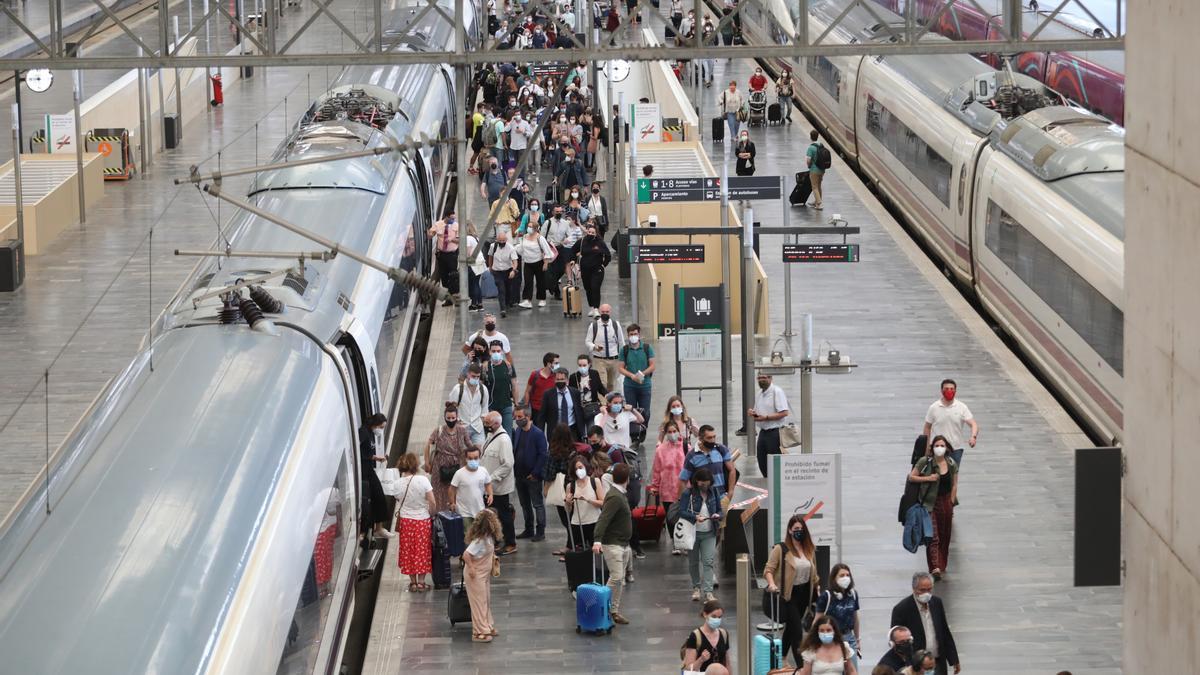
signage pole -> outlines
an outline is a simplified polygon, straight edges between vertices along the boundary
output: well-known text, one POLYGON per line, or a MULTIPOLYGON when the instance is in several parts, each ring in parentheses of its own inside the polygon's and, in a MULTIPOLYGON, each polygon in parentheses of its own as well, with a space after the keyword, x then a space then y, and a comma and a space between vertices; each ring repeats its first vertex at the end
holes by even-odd
POLYGON ((801 337, 801 366, 800 370, 801 382, 801 453, 806 454, 813 453, 812 424, 812 382, 813 376, 812 365, 814 361, 813 355, 814 349, 812 327, 812 314, 806 313, 801 315, 802 330, 801 337))
POLYGON ((75 70, 73 74, 74 137, 76 160, 79 216, 81 229, 86 223, 85 186, 83 163, 83 140, 81 130, 82 125, 80 115, 81 87, 81 71, 75 70))
MULTIPOLYGON (((793 328, 792 301, 792 271, 790 266, 785 265, 784 289, 785 299, 784 314, 785 318, 783 335, 788 338, 795 335, 793 328)), ((785 176, 779 176, 780 184, 780 199, 783 216, 784 227, 790 227, 790 206, 787 201, 786 182, 785 176)), ((784 244, 794 239, 790 235, 784 235, 784 244)))
POLYGON ((753 358, 755 329, 754 324, 755 317, 751 305, 751 297, 749 286, 751 276, 750 269, 753 262, 753 227, 754 217, 753 208, 743 201, 743 221, 740 300, 741 304, 742 350, 741 394, 742 398, 741 416, 746 435, 746 454, 750 456, 756 452, 756 434, 755 421, 747 412, 754 404, 754 389, 755 383, 753 358))
POLYGON ((609 221, 609 225, 615 234, 619 229, 619 219, 618 192, 616 182, 619 153, 618 135, 619 131, 616 127, 616 116, 612 114, 614 95, 612 77, 612 67, 611 60, 606 62, 605 73, 607 93, 606 104, 607 110, 602 112, 602 116, 606 116, 608 120, 609 145, 606 160, 607 181, 605 187, 607 194, 607 211, 604 215, 609 221))
MULTIPOLYGON (((726 136, 723 141, 723 158, 721 166, 720 201, 721 228, 724 233, 721 237, 721 251, 723 288, 722 299, 722 327, 723 353, 729 356, 732 352, 731 336, 732 328, 732 319, 730 289, 730 277, 729 239, 731 235, 728 230, 729 222, 728 166, 730 150, 730 139, 726 136)), ((731 380, 732 376, 727 357, 722 361, 722 379, 727 382, 731 380)), ((728 431, 726 427, 726 436, 728 431)))
MULTIPOLYGON (((721 408, 722 442, 729 445, 729 408, 728 404, 729 392, 729 380, 726 374, 729 368, 730 350, 730 343, 728 339, 730 324, 728 314, 723 312, 722 319, 721 382, 721 408)), ((726 275, 719 286, 721 298, 727 298, 728 279, 726 275)))
POLYGON ((674 333, 676 343, 675 346, 675 365, 676 387, 676 396, 682 397, 682 372, 680 356, 680 341, 679 337, 682 318, 681 315, 684 310, 682 297, 679 284, 674 284, 673 300, 675 312, 674 333))
MULTIPOLYGON (((14 163, 13 167, 15 204, 17 231, 17 238, 21 245, 22 256, 23 254, 24 230, 24 216, 22 186, 21 161, 20 114, 19 103, 14 103, 12 107, 13 115, 12 133, 13 141, 14 163)), ((16 81, 19 88, 19 77, 16 81)))
MULTIPOLYGON (((634 226, 640 226, 637 214, 637 150, 638 136, 637 121, 634 117, 635 106, 630 107, 630 127, 629 140, 630 158, 628 171, 629 175, 629 215, 628 224, 634 226)), ((631 316, 632 322, 639 322, 639 290, 638 285, 639 271, 631 268, 631 291, 632 309, 631 316)), ((628 245, 631 249, 639 244, 640 237, 633 236, 628 238, 628 245)))

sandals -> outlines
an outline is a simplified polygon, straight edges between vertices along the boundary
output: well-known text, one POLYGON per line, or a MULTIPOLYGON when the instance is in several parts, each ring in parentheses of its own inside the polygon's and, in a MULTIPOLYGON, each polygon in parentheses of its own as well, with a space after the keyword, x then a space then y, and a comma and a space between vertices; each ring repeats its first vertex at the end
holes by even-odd
POLYGON ((408 592, 412 593, 415 592, 420 592, 421 583, 414 582, 410 582, 408 586, 408 592))
POLYGON ((472 637, 472 642, 483 643, 489 643, 493 641, 493 638, 491 634, 483 633, 475 633, 472 637))

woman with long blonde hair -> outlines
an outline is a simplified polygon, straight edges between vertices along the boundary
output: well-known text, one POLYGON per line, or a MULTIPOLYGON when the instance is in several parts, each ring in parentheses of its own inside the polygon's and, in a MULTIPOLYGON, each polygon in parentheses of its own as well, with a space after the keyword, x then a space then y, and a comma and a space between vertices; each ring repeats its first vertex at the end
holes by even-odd
POLYGON ((489 508, 482 511, 475 517, 466 535, 468 545, 462 557, 464 568, 464 581, 471 608, 473 641, 478 642, 490 642, 498 635, 490 607, 491 581, 497 559, 495 555, 495 542, 502 537, 501 525, 495 512, 489 508))

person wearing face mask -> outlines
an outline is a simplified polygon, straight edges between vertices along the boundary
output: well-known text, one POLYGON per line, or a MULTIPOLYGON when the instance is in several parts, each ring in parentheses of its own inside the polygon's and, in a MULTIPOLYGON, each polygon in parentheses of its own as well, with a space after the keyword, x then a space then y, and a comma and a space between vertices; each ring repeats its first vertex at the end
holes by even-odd
POLYGON ((755 398, 755 405, 748 412, 755 423, 757 431, 756 450, 758 465, 763 476, 767 476, 767 468, 770 454, 780 454, 780 429, 790 413, 786 394, 781 388, 773 384, 772 376, 759 372, 757 379, 759 390, 755 398))
POLYGON ((583 229, 583 238, 579 241, 577 260, 589 310, 588 317, 598 317, 601 312, 601 300, 601 289, 604 278, 604 272, 612 257, 612 253, 600 234, 594 222, 589 222, 583 229))
POLYGON ((566 202, 563 208, 566 215, 571 219, 577 221, 585 221, 589 219, 591 215, 589 210, 582 201, 582 193, 581 189, 577 187, 569 191, 566 197, 566 202))
POLYGON ((480 175, 480 191, 481 197, 491 204, 505 196, 507 181, 501 167, 500 160, 494 156, 488 160, 487 170, 480 175))
POLYGON ((857 669, 852 659, 853 649, 843 641, 843 636, 835 621, 830 616, 822 616, 814 621, 811 629, 800 645, 800 653, 804 664, 799 675, 857 675, 857 669))
POLYGON ((755 172, 755 163, 756 149, 755 144, 751 141, 747 130, 741 131, 736 146, 735 151, 737 159, 735 170, 737 176, 753 176, 755 172))
POLYGON ((468 543, 463 556, 463 577, 470 604, 473 642, 490 643, 498 634, 490 606, 491 579, 495 573, 495 543, 500 534, 501 526, 495 513, 489 509, 478 510, 478 518, 473 518, 465 530, 465 537, 468 543))
POLYGON ((912 646, 914 650, 926 650, 935 656, 937 674, 945 675, 951 666, 955 675, 961 671, 961 667, 954 638, 949 626, 944 606, 940 598, 933 595, 934 581, 930 573, 918 572, 912 576, 912 593, 897 603, 891 612, 891 623, 895 626, 905 626, 912 633, 912 646))
POLYGON ((782 641, 785 658, 790 654, 794 656, 796 665, 802 664, 799 648, 803 634, 803 616, 819 590, 819 576, 815 558, 816 548, 802 514, 793 514, 785 527, 785 540, 772 548, 764 569, 768 592, 782 594, 779 605, 780 617, 784 626, 782 641))
POLYGON ((490 401, 489 394, 486 388, 482 386, 482 366, 472 363, 467 368, 467 377, 454 386, 449 393, 447 400, 455 402, 458 410, 460 421, 466 426, 471 442, 476 445, 483 443, 485 436, 483 417, 490 407, 490 401))
POLYGON ((859 597, 855 588, 849 566, 843 563, 834 564, 829 576, 828 588, 817 597, 815 618, 827 615, 832 618, 842 638, 852 649, 851 662, 858 669, 862 649, 859 611, 860 607, 859 597))
POLYGON ((552 352, 548 352, 543 355, 541 368, 533 371, 528 378, 526 388, 521 398, 521 404, 531 407, 534 424, 544 428, 541 412, 544 394, 548 391, 554 389, 555 381, 555 372, 559 367, 559 355, 552 352))
MULTIPOLYGON (((606 387, 611 391, 615 388, 616 380, 619 373, 619 356, 621 348, 625 345, 624 332, 619 322, 611 317, 612 307, 606 303, 600 305, 595 319, 589 326, 585 335, 585 343, 598 369, 605 371, 606 387)), ((587 282, 585 277, 585 287, 587 282)))
POLYGON ((584 186, 589 185, 590 181, 584 168, 583 161, 576 161, 576 151, 568 146, 563 157, 563 162, 556 173, 555 178, 558 187, 563 195, 568 195, 572 188, 579 189, 584 186))
POLYGON ((390 522, 391 518, 387 508, 386 496, 379 478, 374 469, 376 462, 383 462, 387 460, 383 446, 383 431, 388 420, 382 413, 375 413, 367 417, 359 432, 359 446, 363 479, 367 484, 366 498, 363 505, 363 524, 370 523, 373 527, 374 537, 390 538, 396 535, 386 529, 390 522))
POLYGON ((640 424, 644 424, 644 419, 639 411, 626 403, 622 395, 616 392, 610 392, 606 398, 606 403, 602 410, 591 422, 594 426, 601 428, 606 444, 628 448, 632 446, 630 431, 630 424, 635 421, 640 424))
MULTIPOLYGON (((528 148, 530 141, 534 135, 534 128, 518 108, 516 109, 506 129, 510 136, 510 161, 517 165, 528 148)), ((510 104, 515 108, 518 101, 514 98, 510 104)))
POLYGON ((687 452, 682 470, 679 475, 679 491, 682 492, 687 486, 692 474, 701 468, 707 468, 712 472, 714 479, 714 489, 723 495, 732 495, 738 481, 738 473, 734 465, 734 458, 728 447, 717 442, 716 432, 711 425, 701 425, 698 432, 699 442, 694 450, 687 452))
POLYGON ((651 407, 652 387, 652 379, 656 366, 656 357, 652 346, 642 342, 639 324, 631 323, 626 328, 626 336, 627 344, 620 350, 618 369, 625 378, 623 386, 625 401, 636 410, 649 411, 651 407))
POLYGON ((432 570, 432 546, 431 535, 432 515, 437 509, 429 478, 420 474, 416 454, 404 453, 395 464, 402 476, 398 484, 396 505, 399 512, 396 529, 399 536, 398 555, 398 565, 402 574, 408 575, 410 579, 408 590, 412 592, 426 592, 432 587, 425 580, 432 570))
POLYGON ((499 516, 505 546, 496 555, 504 556, 516 552, 515 508, 512 502, 512 496, 516 489, 514 452, 511 437, 503 427, 501 415, 495 412, 489 412, 482 418, 486 436, 481 445, 481 467, 486 469, 492 480, 493 501, 491 507, 499 516))
MULTIPOLYGON (((436 263, 441 285, 456 299, 460 291, 459 284, 458 264, 459 228, 455 211, 451 209, 444 214, 442 219, 434 223, 428 232, 429 237, 433 237, 433 245, 436 252, 436 263)), ((443 306, 450 306, 454 304, 454 299, 448 299, 443 302, 443 306)))
POLYGON ((519 256, 509 240, 509 235, 502 231, 497 231, 496 240, 490 244, 487 253, 487 262, 497 289, 497 300, 501 318, 507 317, 507 309, 514 306, 519 300, 520 295, 519 256))
POLYGON ((531 219, 515 246, 522 263, 521 276, 523 280, 522 299, 518 306, 532 310, 535 288, 539 307, 545 307, 547 293, 546 272, 555 255, 555 251, 531 219))
POLYGON ((716 665, 728 668, 730 664, 729 653, 732 647, 728 632, 722 627, 723 617, 723 608, 719 601, 714 599, 704 603, 701 610, 703 621, 700 627, 692 631, 683 647, 683 670, 697 672, 712 673, 711 667, 716 665))
POLYGON ((505 430, 512 431, 514 396, 517 389, 517 384, 514 368, 504 359, 503 348, 500 340, 494 340, 489 346, 489 362, 483 374, 484 378, 484 383, 488 390, 490 402, 489 409, 501 414, 505 430))
POLYGON ((585 420, 593 420, 599 412, 604 399, 608 392, 598 372, 592 366, 591 358, 585 354, 580 354, 577 358, 577 367, 575 372, 571 373, 568 382, 569 386, 579 391, 585 420))
POLYGON ((606 200, 601 193, 601 184, 598 182, 593 182, 590 189, 590 194, 586 203, 586 207, 590 218, 594 219, 595 223, 598 228, 601 238, 606 233, 609 221, 608 216, 609 212, 606 200))
POLYGON ((927 562, 930 574, 939 580, 947 568, 954 507, 957 502, 958 466, 949 453, 950 445, 945 436, 935 436, 925 456, 918 460, 909 475, 908 480, 919 485, 917 500, 932 517, 932 541, 926 545, 927 562))
POLYGON ((540 231, 545 224, 547 219, 541 209, 541 203, 535 199, 530 201, 524 213, 521 215, 516 233, 522 236, 531 230, 536 230, 540 231))
POLYGON ((555 205, 554 210, 545 230, 546 239, 550 245, 554 249, 553 258, 546 271, 546 284, 550 292, 556 300, 561 301, 561 288, 558 281, 562 276, 567 262, 571 259, 569 239, 571 227, 570 217, 566 216, 562 205, 555 205))
POLYGON ((464 465, 456 471, 449 485, 449 497, 453 510, 463 517, 464 530, 470 530, 475 517, 482 511, 494 503, 493 481, 489 472, 482 466, 480 449, 473 445, 466 448, 464 465))
POLYGON ((913 654, 912 665, 900 670, 900 675, 936 675, 937 671, 936 658, 929 652, 925 650, 919 650, 913 654))
POLYGON ((914 654, 912 633, 908 628, 902 625, 893 625, 888 634, 888 643, 889 649, 878 661, 876 668, 890 668, 894 674, 906 668, 910 667, 914 654))
POLYGON ((791 73, 790 69, 785 68, 781 73, 775 84, 776 92, 778 99, 778 103, 787 123, 791 124, 792 120, 791 116, 793 105, 794 84, 791 77, 791 73))
POLYGON ((738 115, 745 103, 743 96, 738 90, 736 81, 730 81, 728 88, 722 93, 719 99, 720 109, 726 120, 729 130, 729 137, 732 139, 738 137, 738 133, 740 122, 738 115))
POLYGON ((515 488, 520 502, 523 516, 523 528, 521 533, 516 535, 517 539, 529 538, 535 542, 544 540, 546 521, 543 482, 554 476, 549 470, 549 454, 546 434, 533 425, 529 410, 522 407, 514 411, 516 429, 513 435, 515 488))
POLYGON ((979 431, 978 425, 967 405, 956 397, 958 384, 952 379, 944 379, 941 383, 941 397, 930 405, 926 415, 923 432, 928 439, 938 435, 945 437, 948 441, 950 455, 957 465, 961 465, 964 450, 966 446, 975 447, 979 431), (964 427, 969 427, 970 432, 964 443, 964 427))
POLYGON ((601 512, 594 529, 595 542, 592 547, 593 553, 602 553, 610 573, 608 585, 612 592, 611 605, 611 618, 615 624, 624 625, 630 623, 620 612, 621 594, 631 574, 632 554, 628 544, 633 535, 633 529, 631 508, 626 495, 632 470, 628 464, 621 463, 613 466, 611 476, 612 489, 606 492, 601 512))
POLYGON ((699 432, 699 428, 695 421, 689 416, 682 398, 677 395, 672 395, 668 400, 660 427, 658 437, 659 442, 663 442, 669 423, 674 423, 680 435, 681 444, 685 451, 693 447, 699 432))
POLYGON ((561 423, 567 424, 571 429, 573 436, 576 440, 583 440, 590 420, 586 418, 583 409, 580 391, 569 386, 569 375, 565 368, 558 368, 553 372, 554 388, 545 391, 542 396, 541 407, 541 426, 546 430, 552 429, 561 423))
POLYGON ((749 90, 752 92, 765 92, 768 82, 768 80, 764 74, 762 68, 760 67, 755 69, 755 71, 749 79, 749 90))
POLYGON ((570 481, 571 464, 577 455, 587 456, 590 449, 586 443, 577 442, 568 426, 561 423, 550 430, 548 437, 548 458, 543 475, 543 497, 547 507, 553 506, 564 529, 564 545, 551 553, 559 557, 572 549, 573 537, 569 532, 569 522, 564 501, 565 495, 565 485, 570 481))
POLYGON ((695 525, 695 544, 688 554, 688 565, 692 587, 692 601, 713 600, 714 566, 717 539, 719 532, 719 522, 723 516, 720 501, 721 495, 713 487, 714 475, 708 468, 701 468, 691 475, 690 486, 679 495, 679 517, 695 525))
MULTIPOLYGON (((658 496, 665 508, 669 511, 672 505, 680 496, 678 477, 682 469, 685 456, 683 436, 679 429, 679 424, 673 420, 665 423, 654 453, 651 482, 648 487, 650 493, 658 496)), ((673 548, 672 555, 679 555, 681 552, 673 548)))
POLYGON ((496 212, 496 234, 503 233, 507 236, 511 236, 513 229, 521 220, 522 212, 517 199, 510 194, 491 203, 489 209, 496 212))
POLYGON ((430 476, 438 511, 446 510, 453 507, 454 501, 450 488, 454 475, 463 464, 467 449, 473 447, 466 426, 459 424, 457 405, 451 401, 444 404, 443 422, 431 434, 425 446, 423 454, 425 470, 430 476))
POLYGON ((569 518, 568 525, 571 529, 571 538, 577 550, 583 550, 591 547, 594 541, 595 524, 599 518, 605 495, 605 488, 602 482, 591 474, 591 468, 587 459, 578 454, 568 466, 569 473, 564 488, 564 504, 569 518))
POLYGON ((511 344, 509 338, 497 329, 496 316, 489 312, 484 315, 481 329, 471 334, 467 339, 461 349, 464 354, 469 356, 474 343, 478 339, 484 340, 485 347, 489 347, 493 341, 499 341, 502 348, 503 359, 509 364, 513 363, 511 352, 511 344))

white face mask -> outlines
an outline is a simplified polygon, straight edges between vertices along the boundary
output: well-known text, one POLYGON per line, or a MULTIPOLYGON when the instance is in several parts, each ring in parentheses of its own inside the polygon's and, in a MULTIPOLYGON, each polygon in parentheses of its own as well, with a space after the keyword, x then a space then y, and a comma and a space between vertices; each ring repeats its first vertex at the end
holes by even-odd
POLYGON ((932 595, 931 593, 920 593, 915 596, 916 600, 922 604, 928 604, 931 599, 932 595))
POLYGON ((633 345, 637 345, 640 341, 640 336, 636 335, 630 335, 628 338, 629 343, 633 345))
POLYGON ((671 414, 676 415, 681 415, 683 412, 683 408, 680 406, 675 406, 670 409, 671 414))
POLYGON ((586 469, 582 468, 577 468, 575 472, 577 477, 581 480, 587 477, 587 473, 586 469))
POLYGON ((937 457, 943 457, 946 453, 946 446, 935 446, 933 449, 934 455, 937 457))
POLYGON ((847 575, 837 578, 837 585, 844 590, 850 586, 852 581, 851 577, 847 575))

